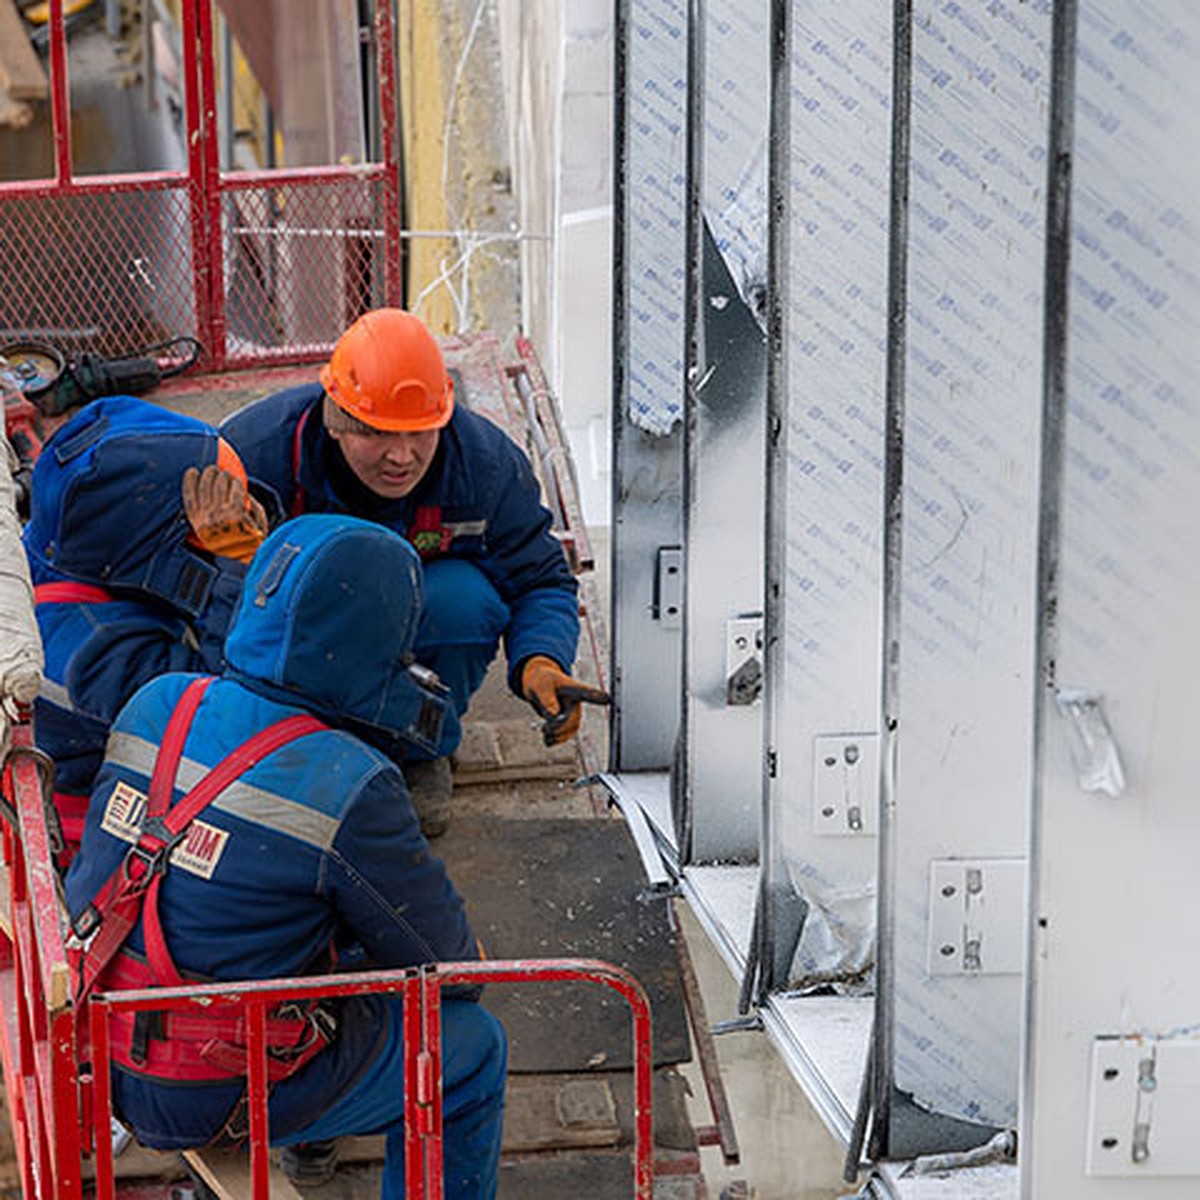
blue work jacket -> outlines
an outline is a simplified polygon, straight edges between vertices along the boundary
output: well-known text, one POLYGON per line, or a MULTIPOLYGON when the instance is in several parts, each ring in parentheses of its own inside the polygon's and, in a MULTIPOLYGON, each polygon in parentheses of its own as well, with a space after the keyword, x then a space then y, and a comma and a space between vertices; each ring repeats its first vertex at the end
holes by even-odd
POLYGON ((551 516, 542 504, 536 479, 527 456, 504 432, 484 417, 457 404, 427 473, 410 495, 394 501, 378 497, 356 479, 322 421, 323 388, 311 383, 268 396, 227 419, 219 431, 240 455, 253 484, 287 517, 306 512, 347 513, 384 525, 407 538, 425 561, 446 556, 469 560, 489 579, 512 614, 503 635, 510 688, 520 696, 520 672, 528 657, 545 654, 569 672, 574 662, 579 632, 577 586, 562 548, 551 532, 551 516))
POLYGON ((216 462, 218 438, 215 428, 134 397, 115 396, 85 405, 46 442, 33 471, 31 517, 22 536, 35 589, 35 610, 46 658, 45 681, 35 706, 36 743, 56 761, 58 793, 87 795, 103 750, 108 727, 119 708, 143 682, 169 671, 221 669, 224 635, 240 592, 246 568, 235 560, 214 558, 191 545, 180 492, 184 470, 216 462))

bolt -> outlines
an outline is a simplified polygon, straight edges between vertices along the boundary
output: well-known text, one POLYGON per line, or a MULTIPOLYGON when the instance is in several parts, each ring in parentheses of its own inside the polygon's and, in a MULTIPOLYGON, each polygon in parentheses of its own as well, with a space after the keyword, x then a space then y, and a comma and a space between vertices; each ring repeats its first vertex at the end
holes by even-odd
POLYGON ((953 956, 956 952, 956 947, 951 944, 945 944, 940 947, 940 953, 945 957, 953 956))

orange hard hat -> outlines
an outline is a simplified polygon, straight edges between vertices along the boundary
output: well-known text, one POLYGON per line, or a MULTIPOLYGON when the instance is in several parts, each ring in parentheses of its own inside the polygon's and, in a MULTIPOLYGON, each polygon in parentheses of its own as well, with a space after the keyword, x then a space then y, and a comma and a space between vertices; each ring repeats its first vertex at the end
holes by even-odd
POLYGON ((444 428, 453 413, 453 385, 437 342, 420 319, 402 309, 386 308, 365 313, 347 329, 335 345, 330 361, 321 369, 320 380, 325 391, 338 407, 368 426, 385 431, 417 431, 444 428))

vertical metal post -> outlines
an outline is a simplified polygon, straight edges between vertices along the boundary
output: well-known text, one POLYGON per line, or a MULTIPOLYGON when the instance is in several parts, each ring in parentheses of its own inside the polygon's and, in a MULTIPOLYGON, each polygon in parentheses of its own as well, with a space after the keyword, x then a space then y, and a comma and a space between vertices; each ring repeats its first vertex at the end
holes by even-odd
MULTIPOLYGON (((687 254, 684 290, 685 399, 683 433, 682 525, 685 579, 691 577, 687 565, 698 453, 696 432, 697 402, 695 387, 701 375, 704 358, 702 298, 703 252, 702 196, 704 95, 704 0, 688 0, 687 117, 685 148, 686 197, 685 202, 685 243, 687 254)), ((689 605, 684 601, 681 619, 682 656, 680 685, 682 697, 676 786, 682 789, 680 808, 681 820, 677 833, 680 865, 691 863, 693 851, 692 757, 688 745, 694 717, 691 690, 689 640, 689 605)))
POLYGON ((872 1106, 874 1111, 869 1150, 872 1159, 884 1158, 888 1151, 894 1047, 892 992, 896 982, 895 910, 896 838, 896 765, 898 750, 901 628, 904 404, 905 385, 912 30, 911 0, 894 0, 893 95, 888 281, 888 319, 884 469, 883 590, 883 652, 881 702, 880 809, 878 894, 877 979, 872 1055, 874 1073, 872 1106))
POLYGON ((422 1079, 422 1055, 415 1047, 421 1047, 424 1032, 421 1008, 423 1000, 420 975, 413 974, 406 982, 402 994, 403 1003, 404 1079, 405 1107, 405 1173, 406 1193, 414 1197, 426 1196, 425 1145, 424 1133, 425 1115, 423 1100, 425 1085, 422 1079))
POLYGON ((114 1162, 111 1129, 112 1114, 109 1021, 107 1008, 102 1002, 93 1000, 88 1003, 89 1032, 93 1071, 92 1086, 93 1134, 94 1141, 96 1200, 115 1200, 114 1162))
POLYGON ((1037 580, 1038 614, 1033 695, 1033 777, 1032 781, 1028 913, 1032 927, 1026 940, 1026 977, 1020 1092, 1021 1195, 1029 1194, 1033 1184, 1037 1098, 1033 1087, 1038 1036, 1037 997, 1042 932, 1037 923, 1041 910, 1040 896, 1042 807, 1044 795, 1045 720, 1056 685, 1061 521, 1065 443, 1067 353, 1070 282, 1071 192, 1078 9, 1076 0, 1062 0, 1054 6, 1052 21, 1050 109, 1046 192, 1047 204, 1044 291, 1042 433, 1040 469, 1037 580))
POLYGON ((63 10, 63 0, 49 0, 49 44, 52 121, 56 181, 61 185, 68 185, 72 182, 73 172, 70 120, 69 82, 63 10))
POLYGON ((790 231, 789 208, 791 131, 790 106, 789 0, 772 0, 770 29, 767 259, 768 263, 766 415, 764 445, 764 505, 763 668, 765 681, 762 726, 759 894, 754 932, 758 942, 751 954, 764 985, 777 986, 786 981, 772 979, 778 933, 774 900, 778 861, 775 820, 779 782, 777 778, 777 749, 784 733, 778 726, 786 676, 785 597, 788 540, 787 465, 788 432, 787 321, 790 231))
POLYGON ((216 91, 216 67, 213 25, 213 6, 210 0, 194 0, 196 6, 199 65, 200 168, 202 174, 208 249, 207 261, 208 271, 209 337, 205 343, 213 357, 214 368, 220 370, 227 360, 227 326, 225 304, 225 265, 223 215, 223 193, 220 164, 216 91))
POLYGON ((215 212, 219 216, 219 197, 209 195, 205 185, 205 160, 202 69, 199 50, 198 9, 209 0, 183 0, 180 10, 181 26, 181 53, 184 76, 184 106, 188 185, 188 201, 193 271, 193 290, 197 337, 213 357, 213 365, 219 369, 224 357, 223 343, 219 344, 212 314, 211 280, 214 272, 220 268, 220 260, 213 264, 209 224, 215 212))
POLYGON ((251 1188, 253 1200, 269 1200, 269 1154, 268 1089, 266 1055, 266 1006, 262 1000, 252 997, 246 1001, 247 1050, 248 1066, 247 1098, 249 1107, 251 1188))
POLYGON ((377 91, 380 125, 380 139, 384 171, 382 187, 383 195, 384 245, 384 295, 387 306, 400 307, 403 301, 402 255, 403 251, 399 144, 397 114, 397 86, 395 37, 390 0, 375 0, 375 36, 379 85, 377 91))
POLYGON ((441 984, 434 969, 422 968, 421 983, 422 994, 420 1007, 422 1022, 420 1059, 427 1119, 424 1148, 427 1173, 425 1194, 432 1200, 440 1200, 444 1193, 443 1130, 443 1083, 441 1041, 441 984))

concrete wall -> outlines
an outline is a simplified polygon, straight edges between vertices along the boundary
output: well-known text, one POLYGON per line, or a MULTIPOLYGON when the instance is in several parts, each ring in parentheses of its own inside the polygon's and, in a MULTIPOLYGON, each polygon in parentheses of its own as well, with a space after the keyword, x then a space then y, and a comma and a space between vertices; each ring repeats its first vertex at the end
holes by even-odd
POLYGON ((606 0, 561 0, 556 4, 500 5, 498 20, 518 222, 523 235, 521 257, 521 309, 523 330, 534 342, 552 386, 561 403, 579 475, 585 517, 591 525, 608 525, 610 354, 612 153, 612 5, 606 0))

